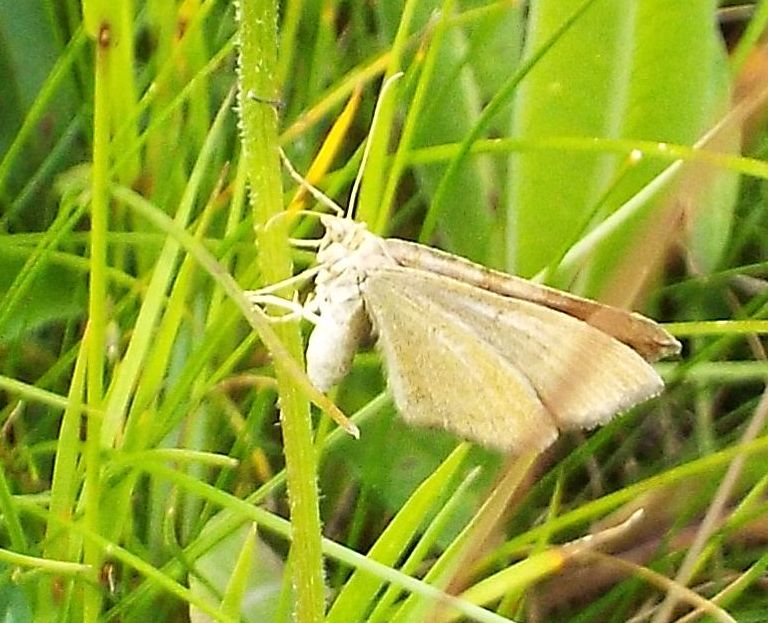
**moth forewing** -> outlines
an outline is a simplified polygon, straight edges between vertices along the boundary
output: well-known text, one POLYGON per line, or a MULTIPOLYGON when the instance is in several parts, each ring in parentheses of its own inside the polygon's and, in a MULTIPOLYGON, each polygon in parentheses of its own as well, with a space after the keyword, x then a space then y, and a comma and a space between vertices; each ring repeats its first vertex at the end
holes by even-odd
POLYGON ((474 330, 438 301, 432 299, 433 287, 444 287, 447 294, 464 295, 453 291, 451 283, 429 283, 439 278, 410 281, 412 271, 382 268, 371 272, 363 286, 363 296, 377 332, 390 386, 396 405, 406 421, 415 425, 439 427, 486 446, 505 451, 519 451, 525 448, 539 450, 546 448, 557 436, 555 421, 542 403, 535 388, 523 372, 487 341, 479 339, 474 330))
POLYGON ((453 278, 501 295, 530 301, 565 313, 586 322, 629 346, 649 362, 678 354, 681 348, 680 343, 656 323, 647 317, 603 304, 479 265, 457 256, 419 244, 397 239, 385 239, 386 252, 401 265, 431 272, 453 278))
MULTIPOLYGON (((609 419, 616 413, 659 393, 663 386, 662 380, 650 365, 631 348, 584 322, 552 309, 523 300, 504 297, 459 281, 424 271, 401 267, 373 271, 363 286, 363 296, 382 341, 398 341, 402 326, 395 324, 397 330, 388 335, 392 328, 379 326, 380 307, 393 307, 392 300, 400 306, 388 312, 398 317, 406 307, 405 300, 414 308, 423 310, 421 320, 415 319, 436 342, 428 352, 438 360, 437 368, 447 351, 457 350, 448 340, 439 338, 449 332, 442 325, 450 326, 454 340, 459 333, 473 343, 483 345, 482 351, 458 349, 463 370, 450 379, 436 377, 434 381, 437 392, 473 392, 472 380, 486 361, 503 362, 514 369, 533 389, 540 405, 546 410, 548 417, 540 421, 554 421, 560 429, 590 428, 609 419), (434 327, 437 318, 443 319, 439 331, 434 327)), ((499 414, 507 414, 507 429, 517 426, 522 418, 512 415, 518 409, 531 409, 529 404, 520 404, 518 386, 512 386, 508 394, 501 393, 499 401, 485 404, 485 408, 474 415, 476 419, 497 420, 499 414)), ((396 362, 390 361, 385 348, 385 361, 390 371, 396 362)), ((509 438, 509 430, 499 426, 497 433, 509 438)), ((414 339, 413 349, 423 348, 423 340, 414 339)))

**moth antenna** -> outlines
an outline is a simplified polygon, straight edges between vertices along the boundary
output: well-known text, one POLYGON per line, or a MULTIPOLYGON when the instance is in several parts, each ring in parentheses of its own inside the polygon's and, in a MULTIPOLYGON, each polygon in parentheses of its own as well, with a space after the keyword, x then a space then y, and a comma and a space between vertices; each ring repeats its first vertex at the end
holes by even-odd
POLYGON ((335 202, 329 197, 310 183, 296 171, 282 148, 279 151, 279 152, 284 165, 293 179, 312 195, 318 202, 327 207, 338 216, 343 216, 344 210, 335 202))
MULTIPOLYGON (((364 150, 361 161, 360 166, 351 191, 346 218, 353 218, 357 197, 371 148, 372 142, 369 134, 364 150)), ((380 113, 381 108, 388 92, 396 80, 403 76, 403 72, 397 72, 385 80, 378 99, 371 122, 371 133, 375 130, 380 113)))

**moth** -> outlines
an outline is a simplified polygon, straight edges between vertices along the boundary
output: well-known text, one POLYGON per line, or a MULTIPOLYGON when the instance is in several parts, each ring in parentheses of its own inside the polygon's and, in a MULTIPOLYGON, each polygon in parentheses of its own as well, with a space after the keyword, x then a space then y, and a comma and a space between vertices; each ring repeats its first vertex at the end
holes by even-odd
POLYGON ((478 265, 465 259, 421 244, 374 235, 361 223, 337 215, 321 215, 325 233, 318 247, 313 306, 317 313, 306 354, 308 377, 318 389, 325 392, 346 376, 360 343, 375 334, 384 363, 388 384, 399 412, 409 424, 443 428, 464 438, 504 452, 545 449, 565 429, 589 429, 609 421, 614 415, 662 392, 663 381, 650 363, 680 352, 680 343, 658 324, 648 318, 478 265))

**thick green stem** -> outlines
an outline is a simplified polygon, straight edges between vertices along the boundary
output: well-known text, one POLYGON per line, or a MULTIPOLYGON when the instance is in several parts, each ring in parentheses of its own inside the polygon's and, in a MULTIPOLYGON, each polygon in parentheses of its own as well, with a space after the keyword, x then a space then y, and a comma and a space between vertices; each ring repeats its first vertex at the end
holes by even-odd
MULTIPOLYGON (((274 103, 278 98, 276 4, 275 0, 240 0, 239 104, 244 155, 249 175, 261 269, 265 281, 274 283, 291 275, 292 270, 286 219, 277 219, 268 227, 262 227, 274 215, 282 211, 282 188, 278 142, 277 114, 274 103)), ((293 530, 292 578, 295 594, 295 618, 301 623, 320 623, 324 616, 324 588, 316 469, 317 461, 312 439, 311 417, 307 400, 291 381, 281 360, 275 359, 275 370, 279 389, 288 492, 293 530)), ((302 357, 302 343, 298 324, 278 324, 275 329, 290 353, 299 362, 302 357)))
MULTIPOLYGON (((92 190, 91 209, 89 302, 87 340, 88 348, 87 373, 87 397, 89 406, 100 409, 103 404, 106 343, 106 307, 107 295, 106 278, 107 258, 108 200, 110 119, 109 96, 109 67, 114 34, 108 14, 92 4, 93 14, 98 16, 91 25, 92 35, 95 39, 95 59, 92 190)), ((85 458, 84 520, 86 527, 96 533, 100 532, 101 517, 100 498, 100 445, 102 417, 90 415, 88 419, 85 458)), ((102 597, 99 588, 88 586, 84 595, 83 621, 90 623, 100 619, 102 606, 102 597)), ((101 550, 90 542, 84 545, 84 562, 96 569, 100 568, 103 557, 101 550)))

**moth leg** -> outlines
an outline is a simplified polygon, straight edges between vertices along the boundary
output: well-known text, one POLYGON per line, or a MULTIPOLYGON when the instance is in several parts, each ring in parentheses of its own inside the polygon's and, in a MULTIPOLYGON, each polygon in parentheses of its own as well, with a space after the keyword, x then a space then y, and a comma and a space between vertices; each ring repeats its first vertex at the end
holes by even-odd
POLYGON ((294 247, 300 249, 310 249, 315 250, 319 248, 322 242, 322 239, 305 239, 289 238, 289 243, 294 247))
POLYGON ((245 291, 246 296, 252 305, 261 307, 272 306, 287 310, 288 313, 275 316, 268 316, 270 322, 277 323, 291 322, 300 319, 304 319, 315 325, 319 322, 319 315, 313 310, 317 307, 313 300, 311 305, 301 303, 298 299, 298 295, 294 293, 294 297, 291 301, 277 295, 256 290, 257 291, 245 291))
POLYGON ((294 292, 292 300, 288 300, 278 293, 288 287, 299 285, 315 277, 322 270, 321 266, 317 265, 306 269, 293 276, 254 290, 246 290, 245 294, 251 304, 262 308, 271 306, 286 310, 288 314, 269 316, 270 321, 277 323, 282 323, 294 321, 298 319, 304 319, 316 326, 319 318, 317 313, 319 306, 314 296, 310 294, 304 304, 299 301, 298 294, 294 292))
POLYGON ((314 291, 308 294, 303 305, 305 310, 317 317, 317 312, 319 312, 320 306, 320 300, 314 291))
POLYGON ((272 294, 287 287, 294 286, 305 282, 315 277, 322 268, 320 265, 308 268, 301 272, 289 278, 284 279, 275 283, 267 285, 257 289, 246 291, 248 296, 259 296, 263 294, 272 294))

